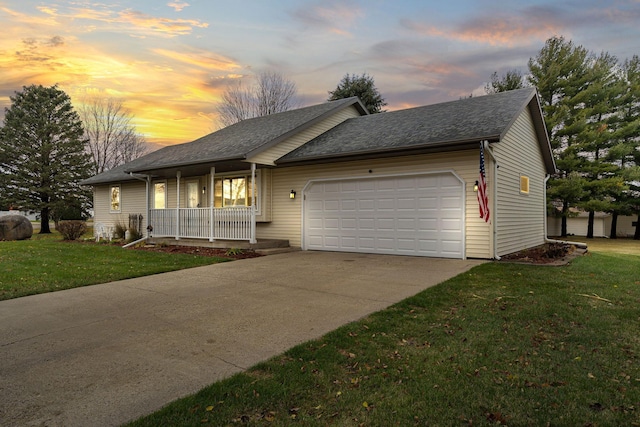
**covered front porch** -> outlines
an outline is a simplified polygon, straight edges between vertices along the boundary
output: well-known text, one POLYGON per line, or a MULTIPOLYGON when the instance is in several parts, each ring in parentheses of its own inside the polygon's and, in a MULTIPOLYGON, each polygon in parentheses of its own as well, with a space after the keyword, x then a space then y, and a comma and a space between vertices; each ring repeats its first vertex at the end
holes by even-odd
POLYGON ((256 230, 256 222, 267 218, 265 210, 260 202, 266 195, 262 193, 260 174, 255 163, 224 162, 214 165, 201 165, 183 169, 153 170, 137 175, 138 179, 146 181, 147 211, 147 238, 174 239, 176 244, 185 239, 195 239, 201 243, 221 241, 235 242, 232 247, 239 247, 239 241, 253 245, 257 243, 256 230))

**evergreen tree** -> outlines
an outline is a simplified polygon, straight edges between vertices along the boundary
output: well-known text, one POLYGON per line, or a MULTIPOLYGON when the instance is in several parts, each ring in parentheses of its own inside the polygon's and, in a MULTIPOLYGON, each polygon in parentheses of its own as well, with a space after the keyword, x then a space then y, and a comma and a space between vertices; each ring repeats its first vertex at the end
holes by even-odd
POLYGON ((365 73, 360 76, 346 74, 338 84, 335 90, 329 92, 329 96, 328 101, 330 101, 357 96, 362 102, 371 114, 383 112, 382 107, 387 105, 386 101, 382 97, 375 85, 373 77, 365 73))
POLYGON ((588 84, 587 50, 581 46, 574 46, 571 41, 567 41, 562 37, 553 37, 548 40, 536 57, 529 60, 529 82, 536 87, 540 96, 547 129, 559 173, 549 183, 548 195, 552 201, 558 201, 561 205, 561 215, 562 219, 561 236, 567 236, 567 218, 571 213, 571 207, 575 207, 582 197, 582 192, 576 191, 576 184, 582 183, 581 178, 573 173, 579 172, 584 161, 579 155, 576 138, 582 123, 572 108, 578 105, 574 99, 588 84), (568 179, 572 182, 562 182, 568 179))
POLYGON ((619 77, 619 83, 621 87, 620 95, 614 102, 615 113, 609 121, 613 134, 613 143, 607 155, 607 160, 619 167, 621 176, 627 189, 623 190, 613 201, 612 218, 612 224, 609 237, 615 239, 617 235, 617 215, 638 215, 638 223, 634 236, 635 240, 640 240, 640 59, 637 55, 627 60, 622 65, 619 77))
POLYGON ((70 206, 85 207, 90 203, 87 192, 80 187, 79 182, 90 176, 91 164, 90 156, 86 151, 86 141, 83 137, 83 127, 79 117, 72 107, 70 97, 56 86, 48 87, 30 85, 11 98, 12 104, 6 111, 4 126, 0 131, 0 168, 4 173, 1 178, 2 198, 9 203, 26 210, 40 211, 42 224, 40 233, 50 233, 49 220, 70 206))
POLYGON ((597 57, 590 57, 587 62, 588 70, 585 87, 570 100, 571 114, 574 119, 577 143, 583 163, 581 171, 587 182, 586 188, 587 194, 585 199, 577 205, 589 213, 588 227, 586 238, 593 238, 593 232, 595 212, 609 212, 614 210, 614 201, 625 189, 619 166, 607 161, 606 157, 614 143, 613 133, 610 123, 615 118, 613 104, 621 96, 622 88, 616 74, 617 64, 617 59, 607 53, 603 53, 597 57))
POLYGON ((526 82, 521 72, 516 69, 507 71, 500 79, 497 72, 494 72, 491 76, 491 82, 485 85, 485 92, 489 94, 524 88, 526 87, 526 82))

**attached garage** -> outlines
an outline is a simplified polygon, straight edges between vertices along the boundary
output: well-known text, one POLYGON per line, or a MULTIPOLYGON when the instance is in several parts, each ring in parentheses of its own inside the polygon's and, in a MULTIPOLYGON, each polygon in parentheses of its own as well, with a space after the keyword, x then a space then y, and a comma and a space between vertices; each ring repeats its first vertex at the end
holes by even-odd
POLYGON ((310 182, 304 190, 303 223, 304 230, 303 243, 305 249, 454 258, 464 258, 464 185, 462 180, 451 171, 430 174, 389 176, 370 178, 324 180, 310 182))

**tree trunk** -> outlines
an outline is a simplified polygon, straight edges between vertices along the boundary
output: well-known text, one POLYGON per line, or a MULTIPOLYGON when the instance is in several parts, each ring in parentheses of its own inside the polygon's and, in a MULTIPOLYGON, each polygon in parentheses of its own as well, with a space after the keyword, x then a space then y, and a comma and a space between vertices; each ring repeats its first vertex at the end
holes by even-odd
POLYGON ((616 239, 617 237, 617 228, 618 212, 614 211, 612 214, 612 220, 610 234, 610 239, 616 239))
POLYGON ((562 214, 561 221, 561 237, 566 237, 567 235, 567 219, 568 205, 566 201, 563 204, 562 214))
POLYGON ((42 209, 41 214, 41 226, 39 235, 40 234, 50 234, 51 232, 49 225, 49 208, 46 207, 42 209))
POLYGON ((594 228, 594 222, 595 212, 593 211, 589 211, 588 224, 588 228, 586 237, 589 238, 593 238, 594 228))
POLYGON ((640 240, 640 215, 639 213, 636 222, 636 227, 634 235, 634 240, 640 240))

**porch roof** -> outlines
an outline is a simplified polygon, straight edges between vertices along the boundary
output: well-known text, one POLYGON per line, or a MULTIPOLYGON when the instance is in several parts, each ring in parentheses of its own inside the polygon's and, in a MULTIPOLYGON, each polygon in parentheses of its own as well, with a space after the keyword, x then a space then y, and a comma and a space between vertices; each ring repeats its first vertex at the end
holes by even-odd
POLYGON ((497 142, 502 139, 510 127, 525 108, 529 107, 548 172, 555 173, 555 165, 535 88, 518 90, 396 111, 349 119, 277 160, 277 165, 314 163, 344 159, 392 156, 402 153, 449 151, 471 148, 477 148, 479 141, 497 142))

